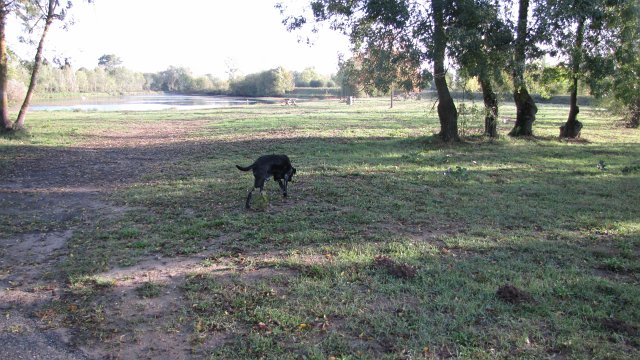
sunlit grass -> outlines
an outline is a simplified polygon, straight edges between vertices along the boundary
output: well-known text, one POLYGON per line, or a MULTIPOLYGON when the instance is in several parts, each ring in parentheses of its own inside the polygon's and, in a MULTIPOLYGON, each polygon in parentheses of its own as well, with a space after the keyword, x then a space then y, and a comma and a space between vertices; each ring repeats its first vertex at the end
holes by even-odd
MULTIPOLYGON (((267 105, 190 112, 118 113, 33 113, 28 138, 0 140, 6 162, 13 147, 74 146, 87 142, 96 132, 126 133, 128 125, 162 125, 177 121, 198 122, 199 126, 175 143, 148 145, 169 150, 165 166, 144 175, 109 195, 110 202, 133 209, 121 217, 98 219, 91 226, 79 227, 69 245, 70 256, 59 270, 74 279, 101 273, 113 267, 132 265, 153 256, 208 255, 208 261, 235 269, 233 275, 215 273, 195 274, 180 280, 185 328, 193 335, 195 346, 203 346, 213 334, 226 334, 228 341, 203 351, 215 358, 397 358, 401 357, 522 358, 637 358, 640 354, 637 332, 640 325, 639 253, 640 248, 639 185, 640 133, 613 125, 616 120, 586 106, 579 113, 585 125, 580 141, 558 140, 558 128, 566 119, 567 107, 541 104, 533 139, 515 139, 505 136, 512 125, 500 123, 500 139, 482 138, 480 118, 466 124, 466 142, 453 145, 437 141, 438 122, 431 100, 397 102, 392 110, 384 99, 370 99, 349 107, 336 101, 302 103, 297 108, 267 105), (244 198, 253 181, 250 174, 237 171, 234 164, 249 165, 260 153, 288 153, 299 172, 286 200, 278 196, 276 183, 268 183, 269 205, 264 210, 244 211, 244 198), (416 276, 403 278, 375 264, 377 256, 385 256, 401 265, 415 268, 416 276), (519 303, 504 302, 495 293, 507 283, 530 294, 530 300, 519 303)), ((144 296, 155 296, 159 288, 151 283, 139 290, 144 296)), ((514 107, 506 103, 500 110, 504 117, 514 116, 514 107)), ((102 289, 90 295, 100 298, 102 289)))

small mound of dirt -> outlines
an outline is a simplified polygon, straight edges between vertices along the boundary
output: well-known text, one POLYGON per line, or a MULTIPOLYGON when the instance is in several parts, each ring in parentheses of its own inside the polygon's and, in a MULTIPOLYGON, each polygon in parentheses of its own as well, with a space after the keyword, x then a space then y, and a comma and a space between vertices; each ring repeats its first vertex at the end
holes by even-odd
POLYGON ((497 290, 496 295, 499 299, 505 302, 513 304, 528 303, 534 302, 532 296, 526 292, 512 285, 506 284, 508 285, 504 285, 497 290))
POLYGON ((384 268, 390 274, 396 277, 405 279, 409 279, 413 278, 417 275, 417 271, 415 267, 410 265, 398 262, 386 256, 379 255, 374 258, 374 265, 379 268, 384 268))
POLYGON ((602 327, 610 331, 621 334, 625 334, 629 336, 638 336, 638 328, 624 321, 618 319, 612 318, 603 318, 598 320, 602 326, 602 327))

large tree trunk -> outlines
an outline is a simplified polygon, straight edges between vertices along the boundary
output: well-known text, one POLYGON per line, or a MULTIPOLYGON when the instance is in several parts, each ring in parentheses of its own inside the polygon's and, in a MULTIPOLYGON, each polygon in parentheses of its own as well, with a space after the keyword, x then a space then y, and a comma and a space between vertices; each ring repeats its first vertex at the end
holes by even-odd
POLYGON ((441 128, 439 135, 442 140, 446 142, 455 142, 460 141, 458 133, 457 122, 458 114, 453 100, 448 89, 445 76, 446 73, 444 64, 446 45, 446 39, 444 29, 444 0, 432 0, 432 6, 434 25, 433 43, 434 49, 434 81, 438 95, 438 105, 437 107, 441 128))
POLYGON ((482 90, 485 109, 485 129, 484 134, 489 137, 494 138, 498 137, 497 127, 498 111, 498 102, 497 97, 495 93, 492 88, 490 80, 483 78, 481 75, 478 79, 482 90))
POLYGON ((532 128, 535 117, 538 110, 533 99, 528 92, 526 88, 522 88, 514 93, 514 101, 516 105, 516 122, 514 127, 509 134, 511 136, 532 136, 533 134, 532 128))
POLYGON ((516 122, 514 127, 509 134, 511 136, 529 136, 533 135, 532 128, 537 111, 537 107, 533 99, 529 94, 524 79, 526 54, 527 18, 528 14, 529 0, 520 0, 519 7, 517 30, 517 35, 515 43, 514 56, 513 78, 514 84, 514 101, 517 109, 516 122))
POLYGON ((6 23, 6 19, 8 12, 6 1, 0 0, 0 132, 10 131, 12 128, 11 122, 8 116, 8 98, 7 93, 8 71, 8 61, 6 47, 5 29, 6 23))
POLYGON ((579 108, 577 104, 578 82, 578 78, 582 56, 582 48, 584 36, 584 18, 581 18, 578 22, 576 30, 576 41, 572 56, 572 74, 571 72, 572 82, 570 100, 570 106, 569 115, 566 123, 560 127, 560 138, 579 138, 581 129, 583 126, 581 122, 576 119, 579 112, 579 108))
POLYGON ((581 122, 577 120, 577 116, 579 112, 579 107, 577 104, 577 84, 578 82, 577 75, 574 75, 570 98, 570 106, 569 115, 566 123, 560 127, 560 138, 577 138, 580 136, 580 132, 583 126, 581 122))
POLYGON ((37 81, 37 75, 42 62, 42 55, 45 39, 51 24, 55 17, 55 12, 57 5, 57 0, 49 0, 48 11, 46 15, 45 24, 41 38, 39 42, 30 79, 30 83, 24 100, 17 118, 14 124, 13 128, 18 130, 24 128, 24 122, 26 115, 37 81))

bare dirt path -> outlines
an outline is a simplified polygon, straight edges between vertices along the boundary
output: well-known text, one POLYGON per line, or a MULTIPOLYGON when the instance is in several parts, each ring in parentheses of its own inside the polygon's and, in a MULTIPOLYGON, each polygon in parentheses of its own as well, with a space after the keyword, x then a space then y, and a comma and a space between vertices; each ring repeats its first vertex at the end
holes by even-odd
MULTIPOLYGON (((64 148, 26 146, 18 148, 14 162, 0 171, 0 229, 6 229, 0 232, 0 344, 0 359, 75 359, 113 357, 113 352, 96 344, 78 348, 69 330, 51 324, 44 315, 35 313, 39 305, 59 299, 64 295, 65 280, 55 273, 55 266, 67 256, 66 244, 77 228, 91 223, 94 219, 105 216, 117 216, 127 210, 110 204, 105 198, 111 193, 136 181, 147 172, 163 167, 178 157, 175 144, 187 141, 188 137, 204 123, 199 121, 174 121, 139 125, 132 124, 124 132, 104 131, 91 133, 80 145, 64 148)), ((128 316, 141 309, 154 309, 157 314, 177 308, 176 294, 168 287, 165 295, 154 301, 141 300, 125 288, 117 299, 121 302, 117 308, 131 312, 128 316)), ((162 348, 178 344, 167 339, 144 340, 144 333, 128 353, 117 353, 114 357, 129 358, 157 357, 158 353, 173 358, 183 358, 189 349, 176 349, 174 353, 162 348)), ((133 284, 138 277, 170 279, 186 267, 193 269, 195 260, 185 259, 183 264, 174 264, 171 270, 164 269, 160 260, 131 270, 126 279, 133 284)), ((150 331, 149 335, 158 337, 159 333, 150 331)))

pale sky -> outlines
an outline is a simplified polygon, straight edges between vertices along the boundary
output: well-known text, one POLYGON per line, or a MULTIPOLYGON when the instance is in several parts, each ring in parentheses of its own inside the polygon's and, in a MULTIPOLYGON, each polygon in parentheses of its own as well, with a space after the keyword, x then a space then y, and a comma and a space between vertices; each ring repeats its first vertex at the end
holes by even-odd
MULTIPOLYGON (((159 0, 96 0, 92 5, 76 0, 71 13, 76 21, 67 32, 57 27, 52 30, 45 44, 45 55, 48 59, 69 57, 74 67, 95 68, 100 56, 106 54, 115 54, 123 60, 123 66, 135 71, 146 72, 155 72, 167 69, 170 65, 187 67, 196 75, 212 74, 225 79, 226 61, 230 58, 244 75, 282 66, 289 70, 302 70, 307 67, 315 67, 317 72, 327 74, 336 73, 338 53, 348 53, 349 45, 346 36, 325 29, 314 36, 314 46, 298 42, 299 37, 309 35, 302 32, 289 33, 281 23, 282 17, 274 6, 277 1, 259 0, 183 0, 179 1, 159 0)), ((24 58, 32 59, 36 51, 32 47, 26 50, 15 40, 21 29, 15 24, 9 24, 7 40, 10 47, 15 50, 24 58)))

